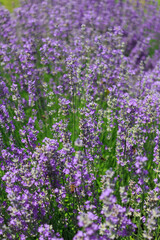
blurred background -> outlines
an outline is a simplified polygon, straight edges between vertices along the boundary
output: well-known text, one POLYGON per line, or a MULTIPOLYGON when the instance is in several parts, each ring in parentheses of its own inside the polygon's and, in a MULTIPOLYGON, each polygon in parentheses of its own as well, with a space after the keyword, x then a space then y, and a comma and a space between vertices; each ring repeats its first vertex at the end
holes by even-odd
MULTIPOLYGON (((0 3, 5 6, 8 10, 12 12, 15 7, 19 7, 19 4, 20 0, 0 0, 0 3)), ((136 0, 130 0, 133 5, 135 1, 136 0)), ((145 0, 141 0, 142 3, 145 4, 145 0)), ((160 0, 157 0, 159 4, 160 6, 160 0)))

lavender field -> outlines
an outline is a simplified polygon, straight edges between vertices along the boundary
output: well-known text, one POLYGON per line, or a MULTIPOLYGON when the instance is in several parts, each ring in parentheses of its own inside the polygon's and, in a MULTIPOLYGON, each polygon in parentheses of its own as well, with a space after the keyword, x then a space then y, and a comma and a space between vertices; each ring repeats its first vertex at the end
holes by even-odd
POLYGON ((104 0, 21 0, 18 7, 11 12, 1 5, 0 10, 0 184, 0 240, 142 240, 147 239, 160 240, 160 11, 157 1, 145 0, 126 1, 104 0))

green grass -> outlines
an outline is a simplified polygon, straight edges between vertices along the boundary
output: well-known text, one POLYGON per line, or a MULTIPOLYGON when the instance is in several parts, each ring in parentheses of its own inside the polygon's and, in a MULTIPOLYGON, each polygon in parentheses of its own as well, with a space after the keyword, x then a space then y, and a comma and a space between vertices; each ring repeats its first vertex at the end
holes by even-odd
POLYGON ((0 3, 3 5, 11 12, 13 11, 13 9, 19 6, 19 0, 0 0, 0 3))

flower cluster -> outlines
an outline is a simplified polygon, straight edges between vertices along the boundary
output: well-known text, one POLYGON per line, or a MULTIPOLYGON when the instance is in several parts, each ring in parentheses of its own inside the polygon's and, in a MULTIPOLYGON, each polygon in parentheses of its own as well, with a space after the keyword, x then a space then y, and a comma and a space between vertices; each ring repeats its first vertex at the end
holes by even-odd
POLYGON ((0 238, 4 240, 20 239, 59 240, 100 240, 123 239, 159 239, 160 195, 160 95, 160 56, 159 47, 160 11, 156 2, 148 0, 142 1, 116 0, 21 0, 20 6, 11 13, 0 5, 0 185, 0 238))

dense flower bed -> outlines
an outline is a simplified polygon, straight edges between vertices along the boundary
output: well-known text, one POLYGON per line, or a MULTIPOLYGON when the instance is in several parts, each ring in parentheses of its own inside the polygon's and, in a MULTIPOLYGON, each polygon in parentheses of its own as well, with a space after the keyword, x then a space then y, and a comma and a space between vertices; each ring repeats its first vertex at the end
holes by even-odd
POLYGON ((0 239, 6 240, 19 239, 54 240, 58 239, 71 240, 150 239, 158 240, 160 236, 160 157, 159 153, 160 117, 160 54, 159 50, 160 22, 160 12, 155 1, 138 1, 133 4, 129 1, 99 0, 29 0, 21 2, 21 7, 10 13, 4 7, 0 7, 0 162, 1 169, 0 174, 0 239))

